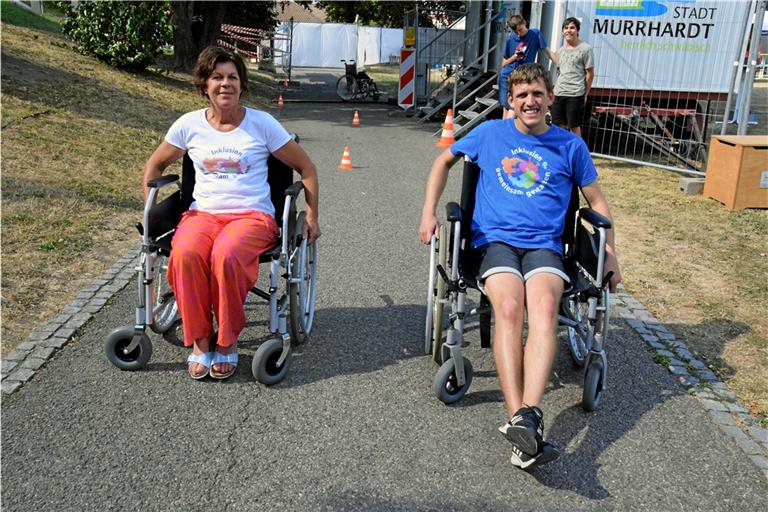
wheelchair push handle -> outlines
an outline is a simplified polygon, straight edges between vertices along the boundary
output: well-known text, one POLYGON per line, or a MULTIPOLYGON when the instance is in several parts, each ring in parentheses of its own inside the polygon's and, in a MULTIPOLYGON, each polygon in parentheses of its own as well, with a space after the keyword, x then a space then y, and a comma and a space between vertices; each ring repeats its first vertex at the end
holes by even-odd
POLYGON ((614 274, 614 271, 609 271, 604 277, 601 283, 601 289, 604 289, 609 283, 611 279, 614 274))

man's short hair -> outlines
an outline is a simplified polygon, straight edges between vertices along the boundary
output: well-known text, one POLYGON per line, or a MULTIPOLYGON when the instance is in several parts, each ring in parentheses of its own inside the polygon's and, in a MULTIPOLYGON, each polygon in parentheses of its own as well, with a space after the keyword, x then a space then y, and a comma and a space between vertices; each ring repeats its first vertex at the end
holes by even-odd
POLYGON ((527 24, 526 20, 520 15, 516 14, 511 16, 507 22, 507 25, 512 32, 516 31, 517 27, 520 23, 524 23, 527 24))
POLYGON ((529 84, 538 81, 540 78, 544 83, 548 93, 553 93, 553 85, 548 71, 541 65, 537 63, 527 63, 519 66, 510 73, 508 80, 508 88, 510 93, 514 94, 514 85, 524 83, 529 84))
POLYGON ((562 29, 565 29, 567 25, 571 24, 572 23, 576 26, 577 32, 579 32, 581 23, 580 22, 577 18, 573 17, 569 17, 564 20, 564 21, 562 25, 562 29))

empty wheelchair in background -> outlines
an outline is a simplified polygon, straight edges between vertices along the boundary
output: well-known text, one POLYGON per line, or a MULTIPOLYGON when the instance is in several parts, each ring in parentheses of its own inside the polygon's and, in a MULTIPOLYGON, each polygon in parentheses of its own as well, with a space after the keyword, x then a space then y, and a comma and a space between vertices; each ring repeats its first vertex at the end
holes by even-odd
MULTIPOLYGON (((269 329, 275 336, 259 346, 253 358, 252 372, 256 380, 267 385, 278 383, 286 376, 291 360, 291 347, 305 342, 312 330, 314 317, 317 275, 317 256, 316 243, 308 244, 301 234, 307 213, 297 211, 297 198, 304 188, 300 180, 294 183, 293 170, 271 155, 268 161, 268 180, 280 233, 277 243, 260 256, 260 263, 269 263, 269 286, 266 291, 255 287, 250 291, 269 302, 269 329)), ((181 324, 176 302, 166 278, 168 260, 171 250, 171 240, 182 214, 191 205, 195 171, 191 159, 185 154, 182 165, 182 180, 176 175, 166 175, 150 183, 150 192, 144 208, 143 224, 136 224, 142 238, 142 248, 137 268, 138 300, 135 316, 135 324, 118 327, 109 334, 105 343, 106 356, 111 363, 123 370, 137 370, 146 365, 152 354, 152 343, 146 331, 147 327, 159 334, 167 335, 181 324), (169 185, 176 185, 179 189, 156 204, 159 189, 169 185)))
MULTIPOLYGON (((491 345, 491 307, 488 297, 480 292, 476 278, 480 261, 470 244, 475 195, 480 170, 476 164, 465 160, 460 205, 450 201, 446 206, 446 223, 439 227, 439 237, 433 236, 431 241, 425 333, 425 350, 440 367, 434 379, 434 391, 439 399, 447 404, 460 400, 469 389, 473 376, 473 369, 470 361, 461 354, 465 346, 464 331, 467 315, 478 315, 481 346, 488 349, 491 345), (467 311, 467 289, 479 290, 480 299, 477 307, 467 311)), ((579 189, 574 187, 565 221, 563 237, 565 267, 571 281, 570 287, 565 290, 561 302, 559 321, 566 329, 571 357, 575 365, 584 369, 582 404, 585 410, 592 411, 598 407, 606 387, 607 360, 604 349, 609 319, 609 276, 603 277, 606 237, 606 230, 611 227, 610 221, 590 208, 579 208, 579 189)))

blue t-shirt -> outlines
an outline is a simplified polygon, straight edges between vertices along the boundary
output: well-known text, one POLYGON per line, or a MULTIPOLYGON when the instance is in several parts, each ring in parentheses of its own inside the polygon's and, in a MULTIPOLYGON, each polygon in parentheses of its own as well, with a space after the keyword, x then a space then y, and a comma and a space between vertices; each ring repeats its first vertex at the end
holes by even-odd
POLYGON ((548 248, 562 255, 562 237, 565 216, 574 184, 582 188, 596 180, 597 172, 583 139, 556 126, 552 126, 543 134, 536 136, 523 134, 516 127, 513 119, 485 121, 450 147, 454 156, 464 155, 480 166, 472 225, 472 246, 476 248, 492 242, 503 242, 518 248, 548 248))
POLYGON ((502 68, 500 75, 505 78, 517 67, 522 64, 535 62, 537 56, 540 49, 547 48, 547 44, 539 29, 529 29, 525 36, 521 38, 515 33, 511 34, 506 41, 503 54, 504 58, 508 58, 515 54, 518 48, 524 49, 524 59, 516 61, 502 68))

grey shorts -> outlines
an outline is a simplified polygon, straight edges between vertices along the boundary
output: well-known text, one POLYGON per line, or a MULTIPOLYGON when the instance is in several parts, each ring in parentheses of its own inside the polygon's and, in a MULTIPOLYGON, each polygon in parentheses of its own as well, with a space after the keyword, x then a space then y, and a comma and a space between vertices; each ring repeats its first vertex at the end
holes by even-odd
POLYGON ((481 261, 478 273, 478 283, 482 289, 485 281, 489 276, 499 273, 511 273, 516 275, 524 282, 534 275, 542 272, 554 274, 562 278, 566 284, 571 282, 565 270, 561 255, 549 249, 519 249, 500 242, 492 242, 478 249, 481 253, 481 261))

